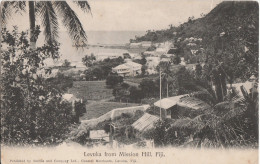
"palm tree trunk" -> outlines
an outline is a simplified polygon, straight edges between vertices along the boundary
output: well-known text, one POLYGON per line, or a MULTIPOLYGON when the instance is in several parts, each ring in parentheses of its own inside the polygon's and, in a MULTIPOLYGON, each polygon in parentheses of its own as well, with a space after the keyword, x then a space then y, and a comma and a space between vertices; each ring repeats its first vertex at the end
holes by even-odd
MULTIPOLYGON (((29 14, 30 30, 30 47, 33 51, 34 50, 36 49, 36 45, 35 28, 35 12, 34 1, 29 1, 29 14)), ((30 137, 34 140, 36 137, 35 125, 36 119, 36 113, 35 108, 29 105, 28 108, 30 111, 31 122, 30 125, 30 137)), ((29 80, 28 82, 28 88, 29 92, 30 92, 29 80)), ((30 98, 30 96, 28 94, 28 98, 29 100, 30 98)), ((27 93, 29 94, 31 93, 27 93)))
POLYGON ((30 30, 30 48, 34 50, 36 49, 36 44, 35 29, 35 12, 34 1, 29 1, 29 14, 30 30))

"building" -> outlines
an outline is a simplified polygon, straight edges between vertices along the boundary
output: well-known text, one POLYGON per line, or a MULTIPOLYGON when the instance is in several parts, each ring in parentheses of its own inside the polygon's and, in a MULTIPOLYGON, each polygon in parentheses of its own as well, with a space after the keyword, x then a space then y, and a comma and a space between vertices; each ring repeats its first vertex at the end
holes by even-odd
POLYGON ((140 44, 142 43, 130 43, 130 47, 133 48, 137 48, 143 45, 140 44))
POLYGON ((73 102, 81 100, 77 98, 72 94, 65 93, 67 94, 63 94, 62 97, 63 99, 69 102, 73 102))
POLYGON ((103 130, 91 130, 89 136, 90 139, 94 142, 101 142, 99 141, 104 142, 109 142, 109 134, 108 134, 103 130))
POLYGON ((152 42, 150 41, 142 41, 141 44, 142 47, 150 47, 152 44, 152 42))
POLYGON ((147 62, 146 64, 148 68, 149 69, 155 70, 158 65, 160 62, 160 57, 148 57, 146 58, 147 62))
POLYGON ((120 76, 124 77, 129 76, 135 76, 141 74, 141 71, 142 65, 131 61, 128 61, 128 62, 117 66, 117 67, 112 68, 112 72, 115 73, 116 73, 120 76))
POLYGON ((113 68, 112 67, 112 72, 115 73, 116 73, 120 76, 125 77, 126 76, 130 76, 130 67, 129 67, 124 64, 122 64, 117 66, 113 68))
POLYGON ((156 123, 159 119, 159 117, 157 116, 146 113, 144 115, 132 124, 132 127, 136 130, 140 132, 144 132, 148 130, 153 128, 154 127, 154 123, 156 123))
POLYGON ((178 49, 176 48, 169 48, 166 54, 167 54, 167 56, 175 55, 177 53, 178 49))
POLYGON ((141 74, 141 70, 142 66, 141 64, 130 61, 128 62, 127 62, 124 64, 130 68, 130 76, 135 76, 141 74))
POLYGON ((185 94, 186 95, 182 95, 166 98, 162 99, 154 103, 155 106, 162 109, 164 111, 161 113, 165 114, 161 117, 173 118, 171 119, 177 119, 183 117, 188 117, 193 118, 195 117, 206 109, 210 108, 210 105, 209 105, 203 101, 194 97, 190 97, 189 95, 185 94))

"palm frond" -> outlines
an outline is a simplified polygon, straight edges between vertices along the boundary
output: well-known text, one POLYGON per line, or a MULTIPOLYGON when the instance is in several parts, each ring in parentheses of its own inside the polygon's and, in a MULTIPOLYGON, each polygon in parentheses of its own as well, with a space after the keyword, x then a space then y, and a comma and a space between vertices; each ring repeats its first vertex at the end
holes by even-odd
POLYGON ((60 14, 62 18, 62 22, 67 29, 69 34, 73 41, 77 43, 81 42, 85 45, 87 41, 87 37, 82 25, 77 15, 71 8, 67 3, 66 1, 54 1, 53 3, 55 11, 56 11, 60 14))
POLYGON ((45 40, 45 42, 50 43, 55 42, 56 44, 58 37, 58 25, 57 14, 56 14, 51 2, 49 1, 39 1, 41 2, 37 2, 38 9, 37 10, 37 15, 38 13, 42 20, 42 24, 44 28, 45 40))
POLYGON ((6 25, 8 19, 12 17, 10 16, 14 13, 21 12, 21 11, 25 11, 26 2, 24 1, 3 1, 1 4, 1 23, 2 25, 6 25))
POLYGON ((90 12, 91 14, 91 8, 88 2, 89 1, 84 0, 86 1, 73 1, 76 5, 77 3, 77 7, 78 6, 85 12, 90 12))

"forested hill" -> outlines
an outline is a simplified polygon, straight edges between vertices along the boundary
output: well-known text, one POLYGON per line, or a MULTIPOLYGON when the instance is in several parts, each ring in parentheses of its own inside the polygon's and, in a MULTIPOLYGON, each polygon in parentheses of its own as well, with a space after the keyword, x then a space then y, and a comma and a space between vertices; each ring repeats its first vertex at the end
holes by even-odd
POLYGON ((201 18, 197 19, 190 17, 188 21, 176 27, 172 26, 165 30, 151 31, 149 30, 144 36, 138 37, 130 42, 150 41, 155 42, 172 41, 174 45, 180 48, 181 50, 179 55, 191 60, 193 63, 197 60, 205 62, 210 60, 214 63, 223 62, 224 67, 229 75, 229 76, 233 78, 246 79, 253 74, 258 75, 258 47, 259 25, 259 6, 257 2, 251 1, 238 2, 234 1, 227 1, 219 4, 209 13, 201 18))
POLYGON ((218 32, 223 31, 228 25, 228 28, 233 27, 231 28, 239 27, 248 23, 253 23, 257 25, 256 30, 258 26, 258 17, 259 13, 258 8, 258 2, 239 2, 231 1, 229 2, 223 2, 218 5, 208 14, 201 18, 195 19, 191 16, 188 21, 182 24, 177 27, 171 26, 167 29, 154 31, 148 30, 144 36, 136 37, 136 39, 131 40, 131 42, 150 41, 156 42, 160 42, 175 39, 176 37, 175 33, 176 31, 178 36, 182 35, 184 37, 199 37, 206 38, 211 36, 214 34, 218 34, 218 32), (210 33, 210 36, 206 35, 210 33))

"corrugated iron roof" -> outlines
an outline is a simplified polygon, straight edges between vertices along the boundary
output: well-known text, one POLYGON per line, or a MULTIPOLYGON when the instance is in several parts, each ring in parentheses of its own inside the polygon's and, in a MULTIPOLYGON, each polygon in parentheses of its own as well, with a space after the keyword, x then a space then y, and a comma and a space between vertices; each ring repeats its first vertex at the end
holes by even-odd
POLYGON ((141 132, 143 132, 152 128, 153 128, 155 122, 156 122, 160 119, 157 116, 151 115, 147 113, 144 114, 144 115, 135 122, 132 125, 133 128, 141 132))
POLYGON ((203 101, 194 97, 184 97, 180 99, 177 103, 178 106, 188 107, 189 108, 197 110, 200 109, 204 110, 205 109, 210 108, 210 105, 209 105, 203 101))
POLYGON ((164 109, 168 109, 177 104, 177 103, 180 99, 180 98, 188 96, 187 94, 183 95, 177 96, 165 98, 158 101, 154 103, 155 106, 160 107, 164 109))
POLYGON ((111 69, 129 69, 129 66, 125 65, 126 64, 123 64, 119 65, 111 69))

